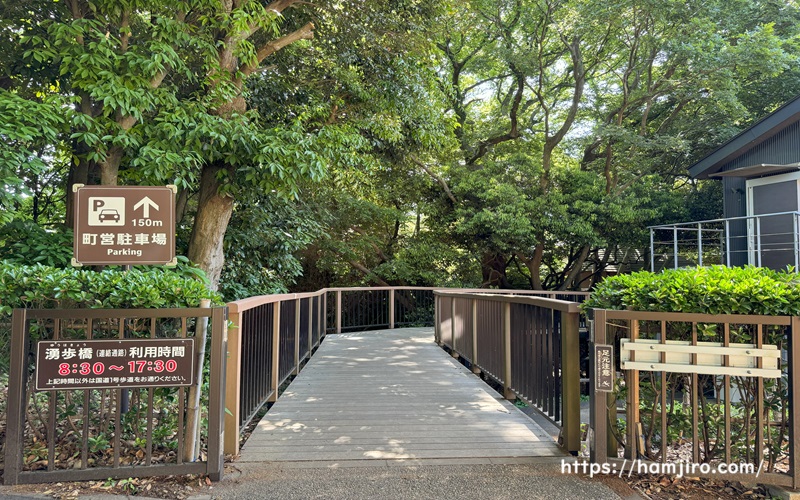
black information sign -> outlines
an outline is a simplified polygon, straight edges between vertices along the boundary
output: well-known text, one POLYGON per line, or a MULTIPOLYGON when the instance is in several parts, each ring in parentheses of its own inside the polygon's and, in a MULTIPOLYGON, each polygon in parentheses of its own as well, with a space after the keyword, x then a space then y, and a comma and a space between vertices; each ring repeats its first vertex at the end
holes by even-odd
POLYGON ((612 392, 614 387, 614 375, 615 371, 614 366, 613 349, 612 345, 595 344, 594 348, 595 360, 595 371, 594 375, 595 381, 595 391, 602 392, 612 392))
POLYGON ((37 345, 36 390, 84 389, 187 386, 192 385, 194 376, 194 339, 185 338, 181 339, 145 339, 40 341, 37 345))

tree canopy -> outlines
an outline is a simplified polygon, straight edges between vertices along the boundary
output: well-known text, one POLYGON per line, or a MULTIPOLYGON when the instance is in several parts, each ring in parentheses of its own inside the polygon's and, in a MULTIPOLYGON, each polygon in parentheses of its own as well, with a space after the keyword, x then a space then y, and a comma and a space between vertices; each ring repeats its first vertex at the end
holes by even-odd
POLYGON ((685 167, 800 91, 798 34, 800 14, 795 4, 768 0, 703 1, 489 0, 449 1, 417 0, 186 0, 167 2, 160 0, 29 0, 0 8, 0 194, 0 243, 14 249, 25 223, 46 228, 41 237, 63 238, 72 226, 72 184, 178 185, 178 250, 201 268, 227 298, 336 284, 459 285, 566 289, 592 286, 609 266, 633 269, 642 258, 647 224, 714 217, 720 206, 718 186, 688 180, 685 167))

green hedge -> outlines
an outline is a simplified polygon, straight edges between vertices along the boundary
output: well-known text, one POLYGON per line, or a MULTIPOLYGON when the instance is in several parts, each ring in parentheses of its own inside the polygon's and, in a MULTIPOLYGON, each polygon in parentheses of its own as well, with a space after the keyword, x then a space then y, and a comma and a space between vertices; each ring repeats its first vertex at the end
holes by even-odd
POLYGON ((135 269, 125 272, 118 270, 97 271, 69 268, 55 268, 42 265, 26 266, 0 261, 0 322, 16 308, 155 308, 198 307, 201 299, 210 299, 216 303, 221 303, 221 295, 209 290, 202 281, 181 275, 171 270, 161 268, 135 269))
POLYGON ((11 325, 11 314, 14 308, 50 309, 97 308, 167 308, 198 307, 201 299, 211 299, 213 303, 220 304, 223 300, 218 293, 208 290, 201 276, 192 277, 192 269, 173 270, 166 268, 155 268, 133 269, 126 272, 110 269, 99 272, 85 269, 57 268, 41 265, 27 266, 0 260, 0 375, 7 373, 9 364, 11 325))
POLYGON ((764 268, 751 267, 731 268, 723 266, 688 268, 664 271, 660 273, 640 272, 607 278, 597 286, 588 300, 583 304, 583 308, 600 308, 604 309, 721 314, 800 315, 800 278, 793 272, 779 272, 764 268))

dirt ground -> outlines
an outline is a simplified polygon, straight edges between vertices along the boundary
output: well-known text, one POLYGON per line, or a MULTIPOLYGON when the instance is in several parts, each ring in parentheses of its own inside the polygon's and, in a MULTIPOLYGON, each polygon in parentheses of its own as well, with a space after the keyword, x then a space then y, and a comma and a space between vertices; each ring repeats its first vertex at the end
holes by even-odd
MULTIPOLYGON (((727 500, 754 499, 768 499, 772 497, 765 487, 725 481, 693 478, 674 478, 663 476, 644 475, 640 476, 633 475, 622 479, 597 476, 593 479, 602 482, 622 497, 628 497, 632 492, 646 499, 660 500, 673 499, 700 500, 716 499, 727 500), (619 484, 623 479, 627 488, 619 484)), ((185 499, 192 496, 213 494, 213 483, 205 476, 170 476, 158 478, 130 479, 18 486, 14 490, 41 494, 63 500, 76 498, 80 495, 95 494, 113 494, 170 499, 185 499)))

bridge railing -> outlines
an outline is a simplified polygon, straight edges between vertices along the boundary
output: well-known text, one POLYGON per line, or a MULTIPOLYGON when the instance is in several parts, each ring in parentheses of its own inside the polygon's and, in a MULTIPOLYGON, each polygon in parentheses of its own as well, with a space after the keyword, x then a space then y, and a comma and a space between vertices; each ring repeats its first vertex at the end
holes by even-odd
MULTIPOLYGON (((435 318, 434 291, 438 288, 428 287, 362 287, 358 288, 330 288, 308 293, 259 296, 228 303, 231 326, 228 339, 229 353, 227 368, 225 431, 224 451, 228 454, 238 454, 240 433, 267 403, 276 401, 281 387, 292 375, 298 373, 305 360, 309 359, 326 334, 416 326, 434 326, 435 318)), ((498 293, 539 297, 560 297, 566 300, 582 301, 588 294, 579 292, 557 292, 472 289, 456 289, 460 293, 498 293)), ((556 402, 549 399, 542 404, 556 413, 556 402)), ((561 421, 560 402, 556 420, 561 421)), ((520 374, 514 379, 520 381, 525 377, 520 374)))
POLYGON ((224 449, 227 454, 238 454, 240 433, 266 403, 276 401, 281 385, 299 371, 303 361, 310 357, 325 335, 324 316, 325 291, 311 293, 259 296, 229 303, 228 360, 226 378, 226 404, 224 449))
POLYGON ((437 288, 429 287, 354 287, 350 288, 331 288, 325 289, 327 296, 327 333, 336 333, 415 326, 433 326, 434 301, 433 292, 437 288))
POLYGON ((436 300, 435 338, 437 342, 468 362, 475 373, 482 373, 504 387, 504 397, 513 400, 518 398, 535 407, 561 429, 561 445, 575 455, 580 449, 580 356, 579 339, 580 311, 578 302, 535 296, 540 295, 559 296, 558 292, 520 295, 499 295, 500 291, 473 293, 440 290, 435 292, 436 300))

